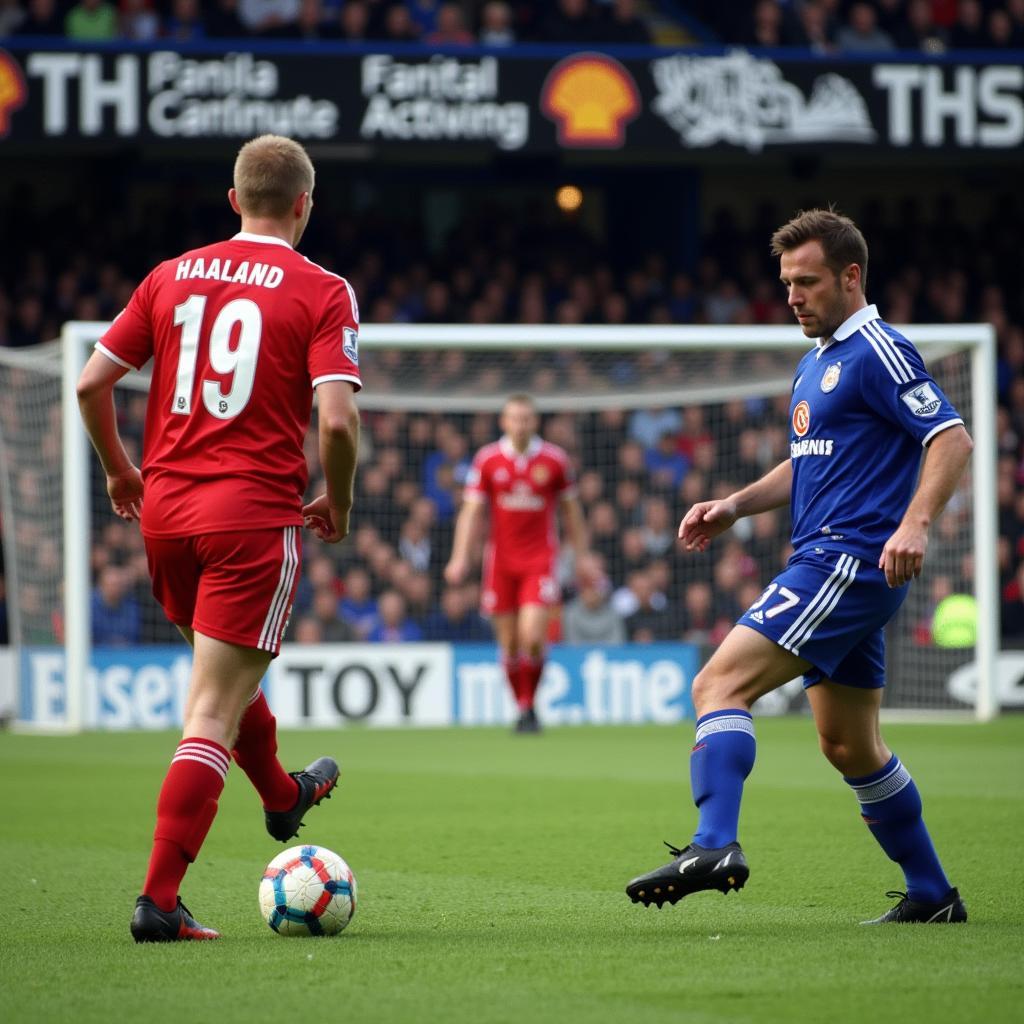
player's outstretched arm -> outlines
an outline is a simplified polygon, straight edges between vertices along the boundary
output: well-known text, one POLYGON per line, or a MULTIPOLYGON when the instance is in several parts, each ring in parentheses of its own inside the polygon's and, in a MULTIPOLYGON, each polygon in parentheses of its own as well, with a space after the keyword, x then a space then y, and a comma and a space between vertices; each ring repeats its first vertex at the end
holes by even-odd
POLYGON ((917 488, 898 528, 885 544, 879 562, 879 568, 883 570, 889 587, 899 587, 920 576, 927 547, 929 528, 951 498, 966 467, 973 449, 973 442, 962 425, 956 425, 937 434, 930 442, 922 465, 917 488))
POLYGON ((444 570, 444 579, 451 585, 457 585, 463 582, 470 568, 470 553, 485 506, 481 500, 464 498, 455 526, 451 556, 444 570))
POLYGON ((92 444, 99 457, 107 478, 107 488, 113 509, 118 516, 127 521, 140 519, 143 495, 143 483, 140 471, 131 461, 118 432, 113 394, 116 383, 128 370, 98 351, 94 351, 86 363, 77 385, 77 394, 81 415, 92 444))
POLYGON ((758 480, 724 499, 696 503, 686 514, 679 525, 678 535, 687 551, 705 551, 712 539, 729 529, 737 519, 787 505, 790 500, 792 481, 792 463, 787 459, 758 480))
POLYGON ((319 538, 328 543, 337 543, 349 534, 349 519, 354 497, 354 485, 360 429, 359 413, 355 401, 353 385, 347 381, 325 381, 317 387, 319 415, 319 453, 326 480, 326 492, 302 509, 307 527, 313 529, 319 538))

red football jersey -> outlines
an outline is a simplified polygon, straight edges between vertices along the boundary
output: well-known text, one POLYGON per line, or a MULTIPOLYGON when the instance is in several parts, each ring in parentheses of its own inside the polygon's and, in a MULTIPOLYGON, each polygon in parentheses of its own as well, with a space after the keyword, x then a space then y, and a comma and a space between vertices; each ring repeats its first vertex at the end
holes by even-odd
POLYGON ((524 454, 518 454, 507 437, 486 446, 477 453, 467 477, 464 493, 466 500, 489 501, 491 521, 488 548, 497 568, 513 569, 517 573, 549 573, 558 549, 556 510, 559 500, 573 495, 575 488, 574 474, 568 455, 559 447, 534 437, 524 454))
POLYGON ((302 525, 301 506, 309 476, 302 446, 311 416, 313 389, 323 381, 344 380, 361 387, 358 365, 358 309, 352 288, 345 280, 310 262, 281 239, 241 232, 229 240, 192 251, 155 267, 95 348, 119 364, 137 370, 153 356, 153 372, 146 417, 142 471, 144 482, 142 532, 152 537, 177 537, 239 529, 302 525))

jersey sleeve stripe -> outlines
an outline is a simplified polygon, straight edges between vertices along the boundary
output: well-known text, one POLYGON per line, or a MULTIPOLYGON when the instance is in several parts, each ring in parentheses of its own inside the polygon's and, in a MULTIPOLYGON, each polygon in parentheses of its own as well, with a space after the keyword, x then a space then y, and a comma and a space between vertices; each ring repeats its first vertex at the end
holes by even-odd
POLYGON ((111 360, 122 367, 129 370, 135 370, 139 369, 115 354, 100 342, 95 343, 95 349, 111 360))
POLYGON ((358 376, 346 374, 326 374, 316 378, 311 382, 314 389, 320 384, 329 381, 347 381, 355 384, 361 388, 362 384, 361 380, 358 376))
POLYGON ((954 418, 938 424, 926 435, 922 441, 922 446, 927 446, 931 439, 943 431, 957 425, 964 425, 964 421, 960 418, 954 418))
POLYGON ((354 290, 346 278, 341 278, 347 290, 350 301, 351 309, 355 324, 358 326, 360 322, 359 313, 359 309, 354 290))
POLYGON ((884 328, 881 321, 869 321, 869 325, 879 338, 882 343, 887 345, 894 357, 896 364, 904 369, 913 378, 920 376, 907 359, 898 342, 884 328))
POLYGON ((870 325, 866 325, 863 329, 864 336, 874 350, 879 359, 883 364, 890 375, 898 384, 905 384, 910 382, 912 378, 904 374, 902 370, 893 365, 890 354, 884 350, 876 338, 868 329, 870 325))
POLYGON ((882 333, 873 321, 865 324, 863 329, 876 352, 886 365, 890 373, 898 383, 909 383, 916 377, 889 338, 882 333))

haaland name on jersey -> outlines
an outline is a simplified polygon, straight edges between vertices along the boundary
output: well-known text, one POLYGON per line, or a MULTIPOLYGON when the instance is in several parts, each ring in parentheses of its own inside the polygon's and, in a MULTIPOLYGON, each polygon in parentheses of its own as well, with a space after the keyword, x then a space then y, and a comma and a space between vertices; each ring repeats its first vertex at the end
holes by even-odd
POLYGON ((236 269, 232 270, 233 260, 214 257, 210 259, 208 267, 203 256, 193 259, 180 259, 176 267, 175 280, 196 279, 213 280, 276 289, 283 280, 284 272, 280 267, 259 262, 251 263, 247 260, 240 262, 236 269))

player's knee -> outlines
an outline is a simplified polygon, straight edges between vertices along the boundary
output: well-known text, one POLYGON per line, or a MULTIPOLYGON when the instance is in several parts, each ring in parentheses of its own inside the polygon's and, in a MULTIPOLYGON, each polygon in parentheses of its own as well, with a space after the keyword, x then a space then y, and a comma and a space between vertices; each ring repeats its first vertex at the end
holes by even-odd
POLYGON ((742 690, 741 681, 728 674, 715 671, 706 665, 694 679, 691 692, 695 710, 699 716, 713 710, 742 705, 742 690))
POLYGON ((827 735, 819 734, 819 744, 821 751, 828 761, 838 770, 844 774, 851 759, 850 747, 840 739, 827 735))
POLYGON ((864 767, 874 763, 873 751, 865 750, 862 744, 850 743, 847 739, 826 735, 819 735, 819 743, 821 751, 829 762, 842 774, 847 777, 857 776, 871 771, 873 767, 864 767))

